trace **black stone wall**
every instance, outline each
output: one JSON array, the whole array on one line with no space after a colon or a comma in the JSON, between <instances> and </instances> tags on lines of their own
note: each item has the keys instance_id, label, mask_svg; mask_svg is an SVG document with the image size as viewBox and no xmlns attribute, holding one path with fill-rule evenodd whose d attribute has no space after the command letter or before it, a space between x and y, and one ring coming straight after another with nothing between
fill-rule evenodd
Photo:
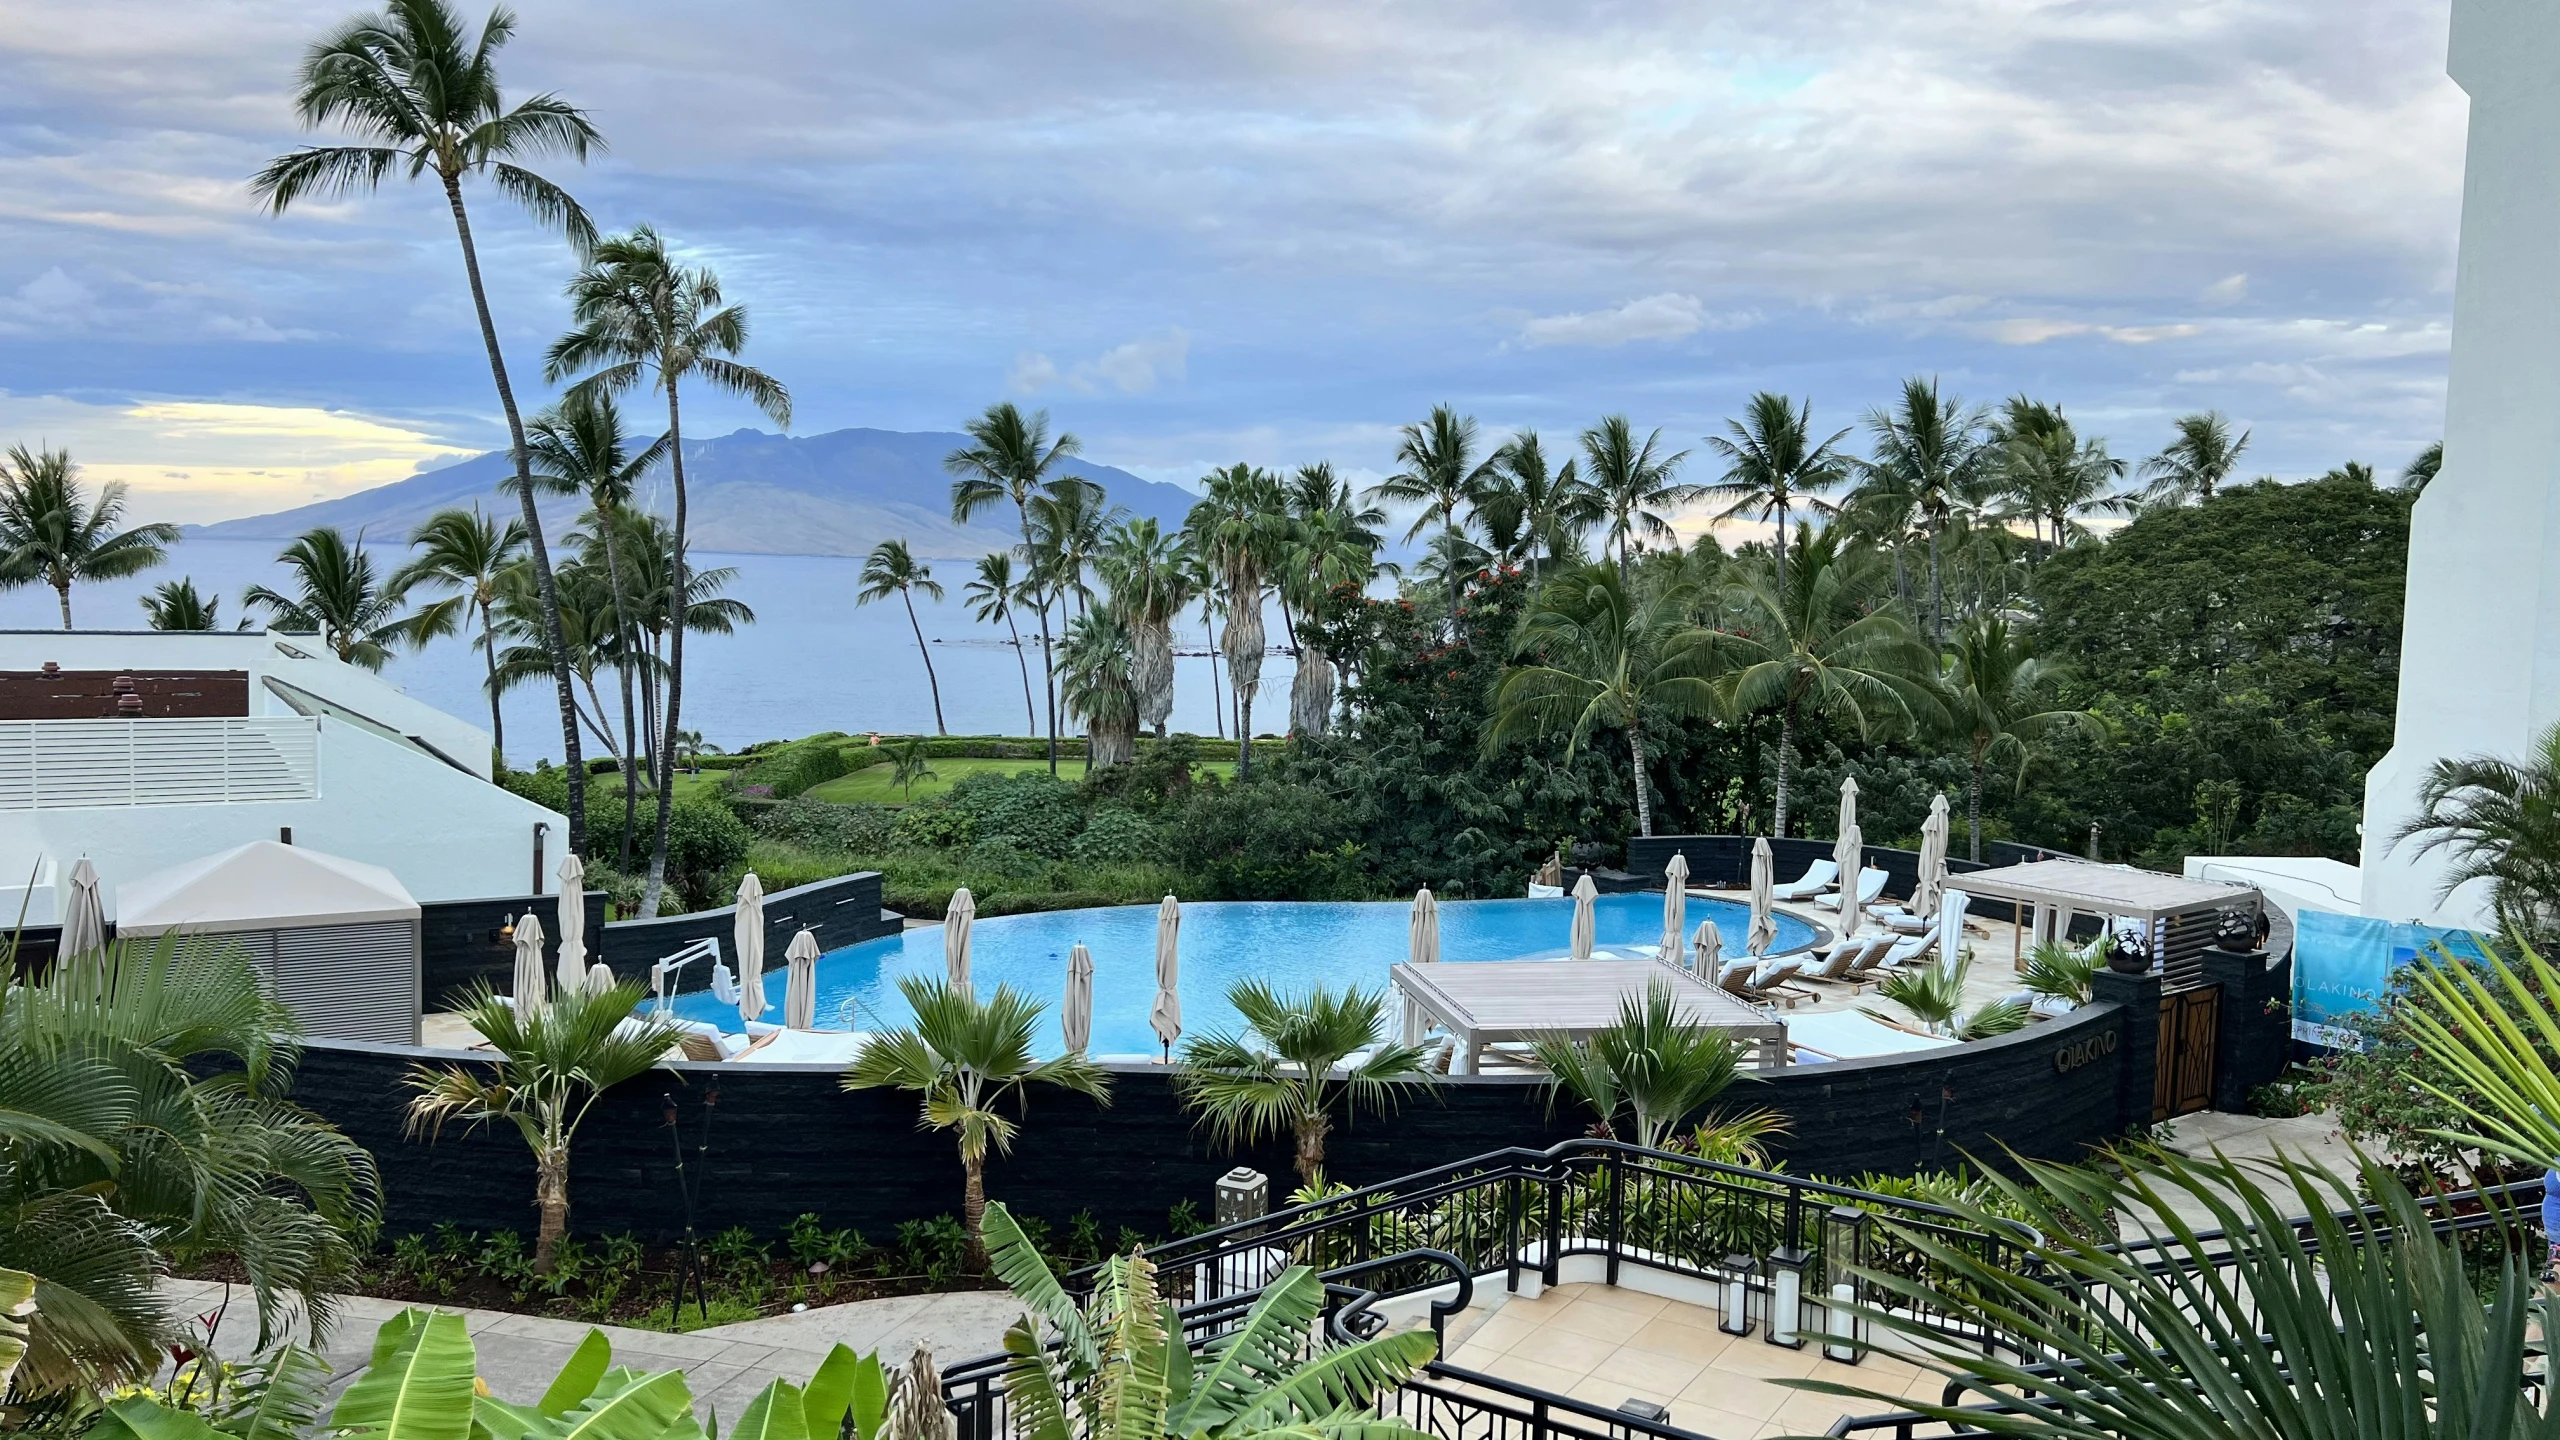
<instances>
[{"instance_id":1,"label":"black stone wall","mask_svg":"<svg viewBox=\"0 0 2560 1440\"><path fill-rule=\"evenodd\" d=\"M824 951L898 932L904 921L882 909L882 877L876 872L861 872L775 892L763 900L768 964L776 964L792 937L803 927L814 929ZM726 957L735 926L734 905L718 909L643 921L620 921L602 927L604 960L626 979L642 975L651 963L703 937L719 937ZM695 964L678 973L679 990L708 988L710 967Z\"/></svg>"},{"instance_id":2,"label":"black stone wall","mask_svg":"<svg viewBox=\"0 0 2560 1440\"><path fill-rule=\"evenodd\" d=\"M546 974L556 974L559 938L557 934L558 895L433 902L421 903L422 1008L431 1011L450 1008L452 997L482 979L504 994L512 984L514 943L496 935L515 916L532 910L543 924ZM604 932L607 898L603 891L588 891L584 898L590 963L597 958L597 936Z\"/></svg>"},{"instance_id":3,"label":"black stone wall","mask_svg":"<svg viewBox=\"0 0 2560 1440\"><path fill-rule=\"evenodd\" d=\"M2244 1113L2250 1091L2276 1080L2288 1064L2291 1038L2292 959L2275 960L2265 951L2242 955L2208 947L2202 954L2202 981L2222 987L2217 1029L2216 1081L2213 1108Z\"/></svg>"}]
</instances>

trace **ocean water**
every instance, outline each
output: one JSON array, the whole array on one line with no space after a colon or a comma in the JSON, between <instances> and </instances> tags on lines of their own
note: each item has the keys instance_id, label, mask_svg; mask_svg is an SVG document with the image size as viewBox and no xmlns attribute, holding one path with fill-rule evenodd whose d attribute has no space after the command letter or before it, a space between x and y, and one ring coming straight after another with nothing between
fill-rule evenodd
<instances>
[{"instance_id":1,"label":"ocean water","mask_svg":"<svg viewBox=\"0 0 2560 1440\"><path fill-rule=\"evenodd\" d=\"M1241 1022L1224 995L1239 980L1257 977L1283 989L1352 984L1370 990L1387 987L1390 967L1407 959L1410 903L1388 902L1204 902L1184 905L1179 947L1185 1034L1237 1029ZM1096 1055L1158 1053L1148 1021L1155 993L1156 906L1144 905L986 918L972 926L971 984L983 996L1000 984L1045 1001L1049 1008L1037 1044L1045 1056L1064 1050L1057 1017L1070 948L1081 941L1093 954L1095 1018L1090 1052ZM907 1024L913 1017L896 985L903 976L941 977L946 969L943 926L917 928L825 954L816 968L820 1028L880 1030ZM1439 905L1443 959L1455 963L1563 953L1570 942L1571 899L1446 900ZM1657 892L1601 895L1594 908L1599 946L1652 944L1662 932L1662 898ZM1749 920L1746 905L1692 897L1686 923L1716 922L1728 953L1740 954ZM739 1012L698 991L673 1002L678 1015L736 1028ZM1806 924L1779 914L1774 952L1801 948L1815 937ZM778 957L768 957L764 988L772 1007L763 1018L778 1024L785 980Z\"/></svg>"},{"instance_id":2,"label":"ocean water","mask_svg":"<svg viewBox=\"0 0 2560 1440\"><path fill-rule=\"evenodd\" d=\"M933 697L905 608L896 602L855 605L861 560L845 557L703 554L697 564L737 568L727 593L753 608L758 621L730 636L689 637L683 723L723 748L832 730L931 734L936 729ZM993 644L1003 633L971 620L959 597L971 570L964 563L937 561L931 565L947 593L941 602L918 598L917 613L940 683L943 717L951 734L1029 734L1022 670L1013 649ZM192 538L173 548L168 563L137 578L77 586L72 597L75 624L84 629L143 629L139 598L164 581L191 576L200 592L219 595L224 625L238 618L240 593L253 582L284 588L284 572L273 562L281 542ZM479 650L456 636L395 657L383 676L419 699L486 727L489 714ZM507 755L520 766L562 754L559 726L548 683L517 688L504 699ZM1173 729L1218 734L1220 712L1211 697L1211 661L1197 656L1177 659ZM0 628L56 630L61 622L54 592L40 585L0 591ZM1257 734L1284 731L1293 660L1273 655L1264 664L1253 720ZM1196 612L1176 634L1177 649L1206 650L1211 641ZM1041 679L1036 623L1024 617L1032 695L1036 704ZM385 574L407 558L400 546L371 546ZM1270 635L1283 634L1276 612L1267 621ZM1218 662L1219 696L1226 695L1224 662ZM602 752L589 735L585 747L590 758Z\"/></svg>"}]
</instances>

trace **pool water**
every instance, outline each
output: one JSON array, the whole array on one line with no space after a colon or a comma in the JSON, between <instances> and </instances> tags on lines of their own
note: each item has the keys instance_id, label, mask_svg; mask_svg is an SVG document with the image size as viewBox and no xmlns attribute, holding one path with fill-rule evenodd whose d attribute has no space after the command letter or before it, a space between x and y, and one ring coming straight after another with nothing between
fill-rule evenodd
<instances>
[{"instance_id":1,"label":"pool water","mask_svg":"<svg viewBox=\"0 0 2560 1440\"><path fill-rule=\"evenodd\" d=\"M1390 967L1407 959L1410 901L1381 902L1199 902L1182 907L1179 986L1186 1035L1235 1030L1241 1023L1224 996L1233 982L1256 977L1283 989L1352 984L1371 991L1388 987ZM1090 1052L1097 1056L1159 1053L1147 1020L1154 997L1155 905L980 918L971 931L971 981L981 996L1002 984L1048 1003L1037 1045L1044 1056L1063 1051L1058 1013L1070 947L1081 941L1093 955L1094 1024ZM905 975L944 975L943 926L921 927L828 953L817 962L817 1023L821 1029L882 1030L904 1026L912 1017L896 984ZM1570 942L1571 899L1446 900L1439 905L1442 957L1450 963L1563 953ZM1656 892L1602 895L1595 904L1598 946L1653 944L1662 932L1662 896ZM1687 927L1714 920L1729 955L1742 953L1749 917L1744 904L1690 898ZM673 1006L682 1017L737 1028L738 1012L704 991L679 997ZM1815 939L1810 926L1780 914L1773 953L1800 948ZM785 977L776 957L768 957L764 985L771 1007L762 1018L778 1024Z\"/></svg>"}]
</instances>

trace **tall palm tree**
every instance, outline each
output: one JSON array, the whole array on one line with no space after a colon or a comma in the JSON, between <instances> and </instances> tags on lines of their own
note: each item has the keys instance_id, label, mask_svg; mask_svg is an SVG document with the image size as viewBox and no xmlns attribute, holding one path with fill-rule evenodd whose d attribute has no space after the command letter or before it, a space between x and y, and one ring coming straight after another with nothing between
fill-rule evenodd
<instances>
[{"instance_id":1,"label":"tall palm tree","mask_svg":"<svg viewBox=\"0 0 2560 1440\"><path fill-rule=\"evenodd\" d=\"M1967 745L1970 770L1967 811L1970 860L1981 860L1980 795L1986 763L2009 757L2020 762L2019 788L2023 787L2026 747L2046 735L2068 730L2099 740L2107 734L2105 723L2090 711L2047 707L2067 672L2036 658L2031 637L2012 630L2000 616L1985 614L1962 627L1946 657L1942 687L1952 733Z\"/></svg>"},{"instance_id":2,"label":"tall palm tree","mask_svg":"<svg viewBox=\"0 0 2560 1440\"><path fill-rule=\"evenodd\" d=\"M2418 855L2442 849L2449 858L2443 894L2472 881L2486 881L2502 928L2543 943L2560 934L2560 725L2543 732L2522 757L2471 755L2436 760L2420 788L2418 811L2391 839L2392 846L2416 840Z\"/></svg>"},{"instance_id":3,"label":"tall palm tree","mask_svg":"<svg viewBox=\"0 0 2560 1440\"><path fill-rule=\"evenodd\" d=\"M644 738L658 733L673 625L679 613L690 636L732 635L739 625L756 623L752 609L722 592L738 578L735 567L686 567L687 597L680 607L675 600L672 526L634 505L615 512L619 570L609 570L591 532L581 540L592 552L584 557L600 576L611 575L622 589L621 612L608 602L603 613L609 618L627 611L635 631L627 666L638 679L646 720ZM621 640L610 647L617 669L626 668Z\"/></svg>"},{"instance_id":4,"label":"tall palm tree","mask_svg":"<svg viewBox=\"0 0 2560 1440\"><path fill-rule=\"evenodd\" d=\"M1512 643L1517 662L1505 671L1494 695L1495 716L1484 741L1488 749L1514 737L1568 731L1567 759L1600 727L1623 729L1630 745L1635 806L1641 835L1652 836L1652 810L1644 722L1647 710L1673 720L1708 718L1720 705L1712 678L1713 648L1706 633L1687 620L1696 598L1685 586L1630 586L1611 566L1600 562L1554 576L1524 618Z\"/></svg>"},{"instance_id":5,"label":"tall palm tree","mask_svg":"<svg viewBox=\"0 0 2560 1440\"><path fill-rule=\"evenodd\" d=\"M926 668L936 714L937 734L948 735L939 696L938 681L914 608L913 595L919 591L936 600L943 598L944 588L932 578L930 567L915 560L904 539L893 538L879 543L866 558L860 577L856 605L864 605L896 595L903 600Z\"/></svg>"},{"instance_id":6,"label":"tall palm tree","mask_svg":"<svg viewBox=\"0 0 2560 1440\"><path fill-rule=\"evenodd\" d=\"M456 592L421 609L419 623L422 629L448 631L457 627L432 617L438 609L467 609L477 615L488 681L496 767L505 769L502 709L496 685L497 653L495 609L504 572L520 562L527 539L520 521L510 520L502 527L474 505L470 510L447 509L432 516L411 533L410 544L421 553L391 576L387 589L395 600L422 586Z\"/></svg>"},{"instance_id":7,"label":"tall palm tree","mask_svg":"<svg viewBox=\"0 0 2560 1440\"><path fill-rule=\"evenodd\" d=\"M843 1077L844 1089L896 1088L920 1095L922 1127L955 1132L964 1175L963 1216L971 1271L982 1272L986 1265L984 1164L989 1153L1008 1154L1021 1123L1002 1109L1034 1083L1054 1085L1110 1103L1110 1076L1078 1050L1045 1062L1033 1059L1032 1041L1047 1007L1000 984L983 1002L970 990L924 976L906 976L898 984L915 1018L910 1026L879 1035L863 1047Z\"/></svg>"},{"instance_id":8,"label":"tall palm tree","mask_svg":"<svg viewBox=\"0 0 2560 1440\"><path fill-rule=\"evenodd\" d=\"M1140 702L1131 673L1133 657L1129 631L1109 607L1098 607L1070 621L1061 648L1062 699L1070 716L1086 724L1088 737L1088 773L1134 760Z\"/></svg>"},{"instance_id":9,"label":"tall palm tree","mask_svg":"<svg viewBox=\"0 0 2560 1440\"><path fill-rule=\"evenodd\" d=\"M2218 411L2181 416L2175 423L2176 437L2161 451L2142 463L2139 474L2151 481L2143 496L2146 504L2165 506L2210 502L2216 488L2227 480L2250 442L2251 432L2243 431L2234 439L2228 418Z\"/></svg>"},{"instance_id":10,"label":"tall palm tree","mask_svg":"<svg viewBox=\"0 0 2560 1440\"><path fill-rule=\"evenodd\" d=\"M1029 568L1048 577L1047 588L1064 600L1073 598L1078 616L1088 611L1093 593L1087 578L1107 544L1110 533L1129 517L1125 507L1109 504L1101 486L1084 482L1056 487L1030 498L1025 509L1028 525L1024 545Z\"/></svg>"},{"instance_id":11,"label":"tall palm tree","mask_svg":"<svg viewBox=\"0 0 2560 1440\"><path fill-rule=\"evenodd\" d=\"M164 582L140 600L149 628L162 631L209 632L218 628L219 597L200 595L189 576L177 580Z\"/></svg>"},{"instance_id":12,"label":"tall palm tree","mask_svg":"<svg viewBox=\"0 0 2560 1440\"><path fill-rule=\"evenodd\" d=\"M972 617L982 624L1004 624L1017 655L1025 697L1027 734L1038 734L1039 722L1033 699L1022 640L1014 619L1014 607L1022 597L1012 574L1012 553L998 550L978 558L975 577L964 586L964 600L969 604Z\"/></svg>"},{"instance_id":13,"label":"tall palm tree","mask_svg":"<svg viewBox=\"0 0 2560 1440\"><path fill-rule=\"evenodd\" d=\"M1478 509L1491 520L1507 520L1516 532L1521 554L1529 569L1533 590L1542 583L1544 565L1575 553L1582 532L1599 516L1595 497L1579 476L1577 461L1570 459L1551 469L1535 430L1522 430L1496 449L1490 461L1488 477Z\"/></svg>"},{"instance_id":14,"label":"tall palm tree","mask_svg":"<svg viewBox=\"0 0 2560 1440\"><path fill-rule=\"evenodd\" d=\"M461 184L466 177L483 177L537 221L583 249L593 239L593 224L573 197L520 162L555 153L581 162L604 142L584 111L546 92L509 107L502 98L494 58L515 32L515 16L494 8L476 38L446 0L391 0L382 11L358 16L328 33L307 51L297 76L296 111L304 127L341 126L364 144L305 147L271 161L252 179L252 193L272 214L281 215L298 200L371 192L395 172L411 179L433 173L449 206L479 327L505 419L563 734L565 769L583 774L576 705L548 552L531 484L526 437L486 292ZM569 849L586 853L584 793L572 786L567 812Z\"/></svg>"},{"instance_id":15,"label":"tall palm tree","mask_svg":"<svg viewBox=\"0 0 2560 1440\"><path fill-rule=\"evenodd\" d=\"M63 628L71 630L70 588L76 581L126 578L158 565L166 558L166 547L179 541L179 527L166 523L141 524L120 532L115 528L124 513L127 488L120 480L102 486L93 502L86 494L67 450L32 451L14 445L0 464L0 588L41 582L57 590Z\"/></svg>"},{"instance_id":16,"label":"tall palm tree","mask_svg":"<svg viewBox=\"0 0 2560 1440\"><path fill-rule=\"evenodd\" d=\"M513 1124L533 1153L536 1167L535 1198L539 1219L534 1264L537 1274L551 1274L570 1208L569 1173L575 1134L605 1092L656 1067L677 1034L668 1021L635 1012L645 993L635 981L599 991L571 990L552 996L547 1004L515 1006L481 983L458 1010L500 1057L493 1066L416 1066L407 1077L409 1127L435 1136L451 1121L472 1129L496 1123Z\"/></svg>"},{"instance_id":17,"label":"tall palm tree","mask_svg":"<svg viewBox=\"0 0 2560 1440\"><path fill-rule=\"evenodd\" d=\"M545 377L554 381L588 371L575 388L592 396L621 393L646 384L664 397L667 415L666 441L673 496L672 594L689 594L687 543L689 518L679 395L687 379L746 400L787 430L792 405L787 388L768 374L735 359L749 338L746 308L727 302L714 271L677 265L657 232L644 226L597 243L586 266L568 287L574 325L546 354ZM681 727L686 625L671 627L660 743L653 739L657 811L640 919L654 918L663 892L673 792L674 733Z\"/></svg>"},{"instance_id":18,"label":"tall palm tree","mask_svg":"<svg viewBox=\"0 0 2560 1440\"><path fill-rule=\"evenodd\" d=\"M2132 507L2114 488L2127 474L2127 463L2109 454L2102 438L2080 438L2060 409L2019 395L2007 401L1993 437L1997 482L2011 498L2007 518L2027 517L2038 539L2060 550L2089 533L2081 516L2124 513Z\"/></svg>"},{"instance_id":19,"label":"tall palm tree","mask_svg":"<svg viewBox=\"0 0 2560 1440\"><path fill-rule=\"evenodd\" d=\"M1966 409L1956 397L1941 395L1937 379L1906 379L1897 407L1872 409L1867 416L1874 452L1862 469L1874 497L1882 504L1907 512L1907 522L1927 543L1930 637L1932 644L1943 644L1946 614L1941 555L1943 537L1961 520L1979 510L1989 497L1990 453L1983 440L1986 412Z\"/></svg>"},{"instance_id":20,"label":"tall palm tree","mask_svg":"<svg viewBox=\"0 0 2560 1440\"><path fill-rule=\"evenodd\" d=\"M1349 485L1337 477L1329 463L1304 465L1285 485L1286 526L1277 590L1297 661L1291 692L1290 730L1298 735L1323 736L1329 727L1337 681L1337 659L1321 644L1316 620L1328 597L1346 586L1362 592L1383 569L1376 557L1381 541L1375 527L1385 522L1383 510L1355 502Z\"/></svg>"},{"instance_id":21,"label":"tall palm tree","mask_svg":"<svg viewBox=\"0 0 2560 1440\"><path fill-rule=\"evenodd\" d=\"M1203 477L1201 498L1187 514L1185 530L1190 545L1216 575L1227 620L1221 640L1237 705L1238 779L1250 776L1252 753L1251 715L1265 647L1264 581L1280 557L1286 534L1285 501L1278 481L1266 471L1240 463Z\"/></svg>"},{"instance_id":22,"label":"tall palm tree","mask_svg":"<svg viewBox=\"0 0 2560 1440\"><path fill-rule=\"evenodd\" d=\"M600 566L574 557L555 571L555 596L573 679L586 695L588 705L576 705L573 691L573 713L619 764L624 757L609 723L609 709L595 687L599 668L637 666L646 675L654 675L654 657L644 650L634 654L631 635L616 624L612 577ZM504 572L496 607L497 629L509 643L499 653L495 686L501 694L535 680L549 678L557 656L550 642L528 565ZM623 845L629 854L630 811L626 810Z\"/></svg>"},{"instance_id":23,"label":"tall palm tree","mask_svg":"<svg viewBox=\"0 0 2560 1440\"><path fill-rule=\"evenodd\" d=\"M1785 591L1776 589L1773 572L1739 561L1722 597L1722 613L1710 642L1723 675L1722 694L1727 712L1736 716L1775 711L1780 723L1772 835L1786 836L1795 735L1808 719L1827 718L1864 736L1904 729L1943 713L1931 692L1935 655L1887 600L1888 578L1873 553L1846 549L1836 526L1817 531L1800 521Z\"/></svg>"},{"instance_id":24,"label":"tall palm tree","mask_svg":"<svg viewBox=\"0 0 2560 1440\"><path fill-rule=\"evenodd\" d=\"M1179 533L1166 534L1152 516L1126 520L1106 540L1097 568L1112 596L1112 604L1128 626L1132 656L1132 682L1138 695L1138 725L1164 739L1173 704L1175 679L1173 623L1198 593L1200 574Z\"/></svg>"},{"instance_id":25,"label":"tall palm tree","mask_svg":"<svg viewBox=\"0 0 2560 1440\"><path fill-rule=\"evenodd\" d=\"M1638 444L1625 415L1608 416L1581 434L1582 463L1581 482L1588 490L1594 511L1608 525L1606 538L1618 544L1618 570L1622 582L1631 577L1632 545L1638 540L1661 541L1675 536L1664 512L1699 498L1706 488L1674 478L1687 453L1658 454L1659 428Z\"/></svg>"},{"instance_id":26,"label":"tall palm tree","mask_svg":"<svg viewBox=\"0 0 2560 1440\"><path fill-rule=\"evenodd\" d=\"M1080 443L1071 432L1050 437L1045 410L1025 415L1013 402L999 402L965 427L973 443L945 456L944 468L955 477L951 491L952 519L963 524L982 509L1010 501L1017 511L1017 533L1027 546L1032 529L1028 506L1033 497L1091 483L1064 473L1058 468L1080 450ZM1057 704L1053 635L1049 618L1049 597L1044 590L1036 597L1043 651L1050 774L1054 777L1058 769Z\"/></svg>"},{"instance_id":27,"label":"tall palm tree","mask_svg":"<svg viewBox=\"0 0 2560 1440\"><path fill-rule=\"evenodd\" d=\"M361 533L352 544L337 528L322 525L294 539L277 557L292 575L293 595L284 594L263 584L251 585L243 595L244 607L266 610L271 624L286 631L317 634L341 661L378 672L400 645L419 645L436 636L454 633L460 616L452 610L432 611L413 616L401 614L402 596L378 578L373 557L362 545Z\"/></svg>"},{"instance_id":28,"label":"tall palm tree","mask_svg":"<svg viewBox=\"0 0 2560 1440\"><path fill-rule=\"evenodd\" d=\"M1432 1083L1423 1048L1385 1040L1385 992L1346 987L1338 993L1318 985L1302 992L1281 992L1259 978L1231 985L1226 998L1248 1027L1240 1032L1216 1032L1186 1039L1172 1084L1186 1105L1196 1111L1220 1143L1231 1146L1285 1133L1295 1141L1295 1168L1302 1181L1314 1182L1325 1163L1327 1138L1338 1111L1391 1111L1404 1086ZM1344 1063L1365 1050L1367 1056L1353 1065Z\"/></svg>"},{"instance_id":29,"label":"tall palm tree","mask_svg":"<svg viewBox=\"0 0 2560 1440\"><path fill-rule=\"evenodd\" d=\"M1726 421L1726 435L1705 437L1705 443L1728 463L1721 480L1704 488L1706 497L1726 502L1718 520L1749 517L1775 522L1776 589L1785 591L1786 538L1793 533L1791 514L1798 505L1815 514L1833 513L1838 507L1820 497L1846 480L1853 463L1835 447L1851 432L1845 427L1816 443L1811 426L1809 398L1799 406L1784 395L1762 390L1752 396L1741 419Z\"/></svg>"},{"instance_id":30,"label":"tall palm tree","mask_svg":"<svg viewBox=\"0 0 2560 1440\"><path fill-rule=\"evenodd\" d=\"M1487 474L1487 463L1476 460L1477 423L1444 404L1435 407L1426 421L1402 427L1396 459L1400 469L1368 490L1369 497L1423 506L1404 539L1410 544L1435 523L1442 528L1445 544L1452 544L1463 529L1465 509L1475 503ZM1448 576L1452 628L1460 601L1461 574L1453 569Z\"/></svg>"}]
</instances>

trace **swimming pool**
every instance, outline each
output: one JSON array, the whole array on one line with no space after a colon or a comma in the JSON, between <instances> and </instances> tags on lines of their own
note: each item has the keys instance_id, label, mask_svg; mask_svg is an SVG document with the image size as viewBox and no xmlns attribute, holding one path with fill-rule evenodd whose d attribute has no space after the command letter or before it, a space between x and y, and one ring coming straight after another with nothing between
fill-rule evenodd
<instances>
[{"instance_id":1,"label":"swimming pool","mask_svg":"<svg viewBox=\"0 0 2560 1440\"><path fill-rule=\"evenodd\" d=\"M1238 980L1256 976L1285 989L1315 985L1385 988L1391 966L1407 958L1410 902L1200 902L1183 906L1180 987L1186 1035L1231 1029L1240 1023L1224 994ZM1157 1054L1147 1019L1154 995L1155 905L981 918L971 932L971 979L982 996L1000 983L1049 1003L1039 1043L1043 1055L1063 1050L1057 1015L1070 946L1085 943L1094 959L1094 1019L1091 1054ZM828 953L817 962L817 1009L820 1028L878 1030L903 1026L912 1017L896 987L901 976L945 974L942 926L918 928ZM1458 963L1563 953L1569 942L1571 899L1446 900L1439 905L1443 960ZM1658 892L1602 895L1595 905L1598 946L1651 944L1661 935L1662 897ZM1743 950L1749 910L1739 903L1693 898L1688 903L1688 927L1713 919L1731 955ZM673 1007L683 1017L737 1028L737 1011L704 991L678 997ZM1814 940L1813 928L1781 913L1773 952L1800 948ZM767 957L765 1020L779 1023L784 984L778 957Z\"/></svg>"}]
</instances>

